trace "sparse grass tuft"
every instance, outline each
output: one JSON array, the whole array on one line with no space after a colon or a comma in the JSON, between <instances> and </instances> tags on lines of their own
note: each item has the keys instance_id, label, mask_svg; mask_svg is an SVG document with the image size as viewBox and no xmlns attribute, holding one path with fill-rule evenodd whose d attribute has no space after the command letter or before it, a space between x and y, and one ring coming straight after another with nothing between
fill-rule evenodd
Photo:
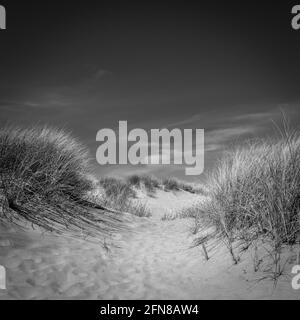
<instances>
[{"instance_id":1,"label":"sparse grass tuft","mask_svg":"<svg viewBox=\"0 0 300 320\"><path fill-rule=\"evenodd\" d=\"M136 202L131 200L131 201L128 202L126 207L124 208L126 211L139 217L144 217L148 218L152 216L152 214L150 210L148 208L146 203Z\"/></svg>"},{"instance_id":2,"label":"sparse grass tuft","mask_svg":"<svg viewBox=\"0 0 300 320\"><path fill-rule=\"evenodd\" d=\"M163 187L165 191L178 191L182 190L187 192L201 194L205 194L206 192L205 187L200 184L195 184L182 181L176 178L171 177L167 178L162 181L157 178L153 176L145 175L136 175L136 174L127 178L127 183L131 186L135 187L139 189L143 187L145 188L147 192L151 194L155 193L156 189L162 188Z\"/></svg>"},{"instance_id":3,"label":"sparse grass tuft","mask_svg":"<svg viewBox=\"0 0 300 320\"><path fill-rule=\"evenodd\" d=\"M113 208L119 211L122 211L130 213L140 217L150 217L151 214L146 205L141 204L138 200L135 200L136 194L129 183L115 178L108 177L100 180L100 184L103 188L105 192L105 196L103 201L103 205L108 207Z\"/></svg>"},{"instance_id":4,"label":"sparse grass tuft","mask_svg":"<svg viewBox=\"0 0 300 320\"><path fill-rule=\"evenodd\" d=\"M104 189L107 197L110 198L118 198L122 197L125 199L130 198L130 197L134 198L136 195L135 191L132 189L130 185L123 181L122 180L111 177L105 177L100 180L100 184Z\"/></svg>"},{"instance_id":5,"label":"sparse grass tuft","mask_svg":"<svg viewBox=\"0 0 300 320\"><path fill-rule=\"evenodd\" d=\"M180 190L180 183L177 179L173 178L168 178L164 180L163 181L163 185L165 190L168 191L176 191Z\"/></svg>"},{"instance_id":6,"label":"sparse grass tuft","mask_svg":"<svg viewBox=\"0 0 300 320\"><path fill-rule=\"evenodd\" d=\"M168 191L178 191L182 190L190 193L205 194L206 192L205 187L200 184L195 184L183 181L178 180L180 179L174 178L168 178L164 180L163 180L162 184L163 184L165 190Z\"/></svg>"},{"instance_id":7,"label":"sparse grass tuft","mask_svg":"<svg viewBox=\"0 0 300 320\"><path fill-rule=\"evenodd\" d=\"M157 190L156 189L160 187L160 181L156 178L152 176L144 175L145 176L141 176L141 181L144 185L148 193L153 193Z\"/></svg>"},{"instance_id":8,"label":"sparse grass tuft","mask_svg":"<svg viewBox=\"0 0 300 320\"><path fill-rule=\"evenodd\" d=\"M150 193L155 193L156 189L158 189L159 188L161 183L156 177L147 175L131 175L127 180L128 184L137 188L142 188L140 187L144 186L147 192Z\"/></svg>"},{"instance_id":9,"label":"sparse grass tuft","mask_svg":"<svg viewBox=\"0 0 300 320\"><path fill-rule=\"evenodd\" d=\"M140 187L141 180L141 176L134 174L136 175L130 175L132 176L128 177L127 182L128 180L129 185L134 186L138 188Z\"/></svg>"},{"instance_id":10,"label":"sparse grass tuft","mask_svg":"<svg viewBox=\"0 0 300 320\"><path fill-rule=\"evenodd\" d=\"M187 207L173 213L166 213L162 216L161 220L164 221L168 221L178 219L182 219L191 218L197 220L199 216L200 213L199 204L194 204L194 205Z\"/></svg>"}]
</instances>

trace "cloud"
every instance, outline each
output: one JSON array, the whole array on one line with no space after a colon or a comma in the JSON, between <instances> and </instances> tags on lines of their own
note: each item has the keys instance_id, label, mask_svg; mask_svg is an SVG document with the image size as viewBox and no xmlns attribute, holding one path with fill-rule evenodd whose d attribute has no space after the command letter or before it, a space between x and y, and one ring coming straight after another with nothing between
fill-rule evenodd
<instances>
[{"instance_id":1,"label":"cloud","mask_svg":"<svg viewBox=\"0 0 300 320\"><path fill-rule=\"evenodd\" d=\"M69 107L73 105L73 100L63 93L59 92L59 90L41 88L37 89L30 94L26 93L23 97L19 97L15 99L9 99L0 101L0 108L11 111L15 109L25 112L29 109L37 109L58 108L62 108Z\"/></svg>"},{"instance_id":2,"label":"cloud","mask_svg":"<svg viewBox=\"0 0 300 320\"><path fill-rule=\"evenodd\" d=\"M244 114L240 114L235 116L229 116L222 118L218 118L213 127L205 130L205 152L209 154L208 161L213 161L228 145L234 141L241 140L257 136L264 132L267 128L266 123L269 119L274 119L278 114L278 112L269 111L271 112L256 112ZM182 151L180 150L174 150L171 146L171 159L172 164L168 165L158 164L160 165L152 165L153 160L160 160L159 164L164 157L166 159L168 154L166 154L164 149L162 149L162 155L158 154L152 154L149 152L147 165L133 166L129 165L125 166L118 166L114 168L110 167L109 174L125 177L133 173L142 174L152 174L161 177L176 175L177 176L184 176L184 172L185 166ZM192 125L201 121L201 114L195 114L195 115L177 122L170 123L166 126L170 128L176 126L180 128L181 125L189 124L193 127ZM182 165L173 165L174 157L180 157L183 161ZM192 152L192 150L188 150L185 152ZM210 166L210 164L206 164L206 166Z\"/></svg>"},{"instance_id":3,"label":"cloud","mask_svg":"<svg viewBox=\"0 0 300 320\"><path fill-rule=\"evenodd\" d=\"M171 147L170 151L165 148L162 148L161 153L162 154L152 154L150 153L144 160L150 165L154 163L163 163L161 162L167 163L168 161L172 163L176 161L179 162L183 162L183 158L184 154L182 150L177 150Z\"/></svg>"},{"instance_id":4,"label":"cloud","mask_svg":"<svg viewBox=\"0 0 300 320\"><path fill-rule=\"evenodd\" d=\"M20 89L18 95L12 96L2 97L2 101L0 101L0 110L11 111L19 110L23 112L26 112L28 108L37 109L66 108L79 109L83 109L82 106L86 106L98 100L99 98L99 85L98 80L112 74L110 71L100 68L95 70L91 71L85 76L77 77L71 84L57 85L42 85L38 84L28 85L24 84ZM97 92L93 99L93 91L91 95L91 90Z\"/></svg>"},{"instance_id":5,"label":"cloud","mask_svg":"<svg viewBox=\"0 0 300 320\"><path fill-rule=\"evenodd\" d=\"M258 127L254 125L251 125L247 126L240 126L228 128L217 129L209 131L206 137L206 142L211 142L218 143L226 141L239 137L257 132Z\"/></svg>"},{"instance_id":6,"label":"cloud","mask_svg":"<svg viewBox=\"0 0 300 320\"><path fill-rule=\"evenodd\" d=\"M245 121L260 121L271 120L280 116L280 113L278 109L267 112L260 112L241 114L228 116L221 118L217 118L218 121L222 123L227 123ZM193 126L199 123L199 121L203 120L204 115L199 113L200 114L195 114L185 119L173 122L166 124L166 127L174 127L178 126L189 125L188 124Z\"/></svg>"},{"instance_id":7,"label":"cloud","mask_svg":"<svg viewBox=\"0 0 300 320\"><path fill-rule=\"evenodd\" d=\"M247 137L256 135L263 129L259 126L253 125L246 126L238 126L234 127L217 129L209 131L205 133L205 152L213 152L222 150L228 144L239 139Z\"/></svg>"},{"instance_id":8,"label":"cloud","mask_svg":"<svg viewBox=\"0 0 300 320\"><path fill-rule=\"evenodd\" d=\"M166 126L166 128L175 127L181 126L189 124L194 124L200 120L201 120L202 116L201 114L196 114L190 117L176 122L168 123Z\"/></svg>"},{"instance_id":9,"label":"cloud","mask_svg":"<svg viewBox=\"0 0 300 320\"><path fill-rule=\"evenodd\" d=\"M144 175L148 175L157 174L161 171L165 176L178 169L179 166L176 166L176 170L174 165L136 165L134 166L129 164L127 165L119 165L103 167L101 169L101 176L106 175L106 176L125 177L125 178L133 174ZM184 170L183 166L181 170Z\"/></svg>"},{"instance_id":10,"label":"cloud","mask_svg":"<svg viewBox=\"0 0 300 320\"><path fill-rule=\"evenodd\" d=\"M31 109L43 107L40 103L29 101L23 101L25 102L19 101L0 101L0 109L3 111L21 111L23 112L29 109Z\"/></svg>"},{"instance_id":11,"label":"cloud","mask_svg":"<svg viewBox=\"0 0 300 320\"><path fill-rule=\"evenodd\" d=\"M224 117L218 117L213 125L213 127L209 129L204 128L205 132L205 152L214 151L220 151L230 142L253 135L257 135L267 128L271 123L271 121L277 119L280 115L280 111L277 109L271 109L271 111L257 112L233 115ZM195 128L199 128L199 122L201 125L201 119L204 119L204 115L199 113L185 119L176 122L168 123L165 127L178 127L188 125Z\"/></svg>"},{"instance_id":12,"label":"cloud","mask_svg":"<svg viewBox=\"0 0 300 320\"><path fill-rule=\"evenodd\" d=\"M96 80L98 80L106 76L112 75L112 72L104 69L98 69L94 74L92 78Z\"/></svg>"},{"instance_id":13,"label":"cloud","mask_svg":"<svg viewBox=\"0 0 300 320\"><path fill-rule=\"evenodd\" d=\"M232 117L232 121L263 121L261 120L265 121L267 119L271 120L279 116L279 112L265 112L251 113L243 114Z\"/></svg>"}]
</instances>

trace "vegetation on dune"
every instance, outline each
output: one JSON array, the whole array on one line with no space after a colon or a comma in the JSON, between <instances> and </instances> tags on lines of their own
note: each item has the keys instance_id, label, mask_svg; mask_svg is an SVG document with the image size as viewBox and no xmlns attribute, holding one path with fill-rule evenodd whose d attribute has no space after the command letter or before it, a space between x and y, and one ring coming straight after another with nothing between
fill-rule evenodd
<instances>
[{"instance_id":1,"label":"vegetation on dune","mask_svg":"<svg viewBox=\"0 0 300 320\"><path fill-rule=\"evenodd\" d=\"M280 263L281 251L284 246L300 243L300 132L288 133L287 129L280 139L275 139L251 141L224 154L218 165L209 175L206 188L171 178L161 181L154 177L133 175L125 181L108 177L96 183L89 178L90 164L88 152L83 145L64 131L46 127L35 126L30 128L8 127L0 129L0 222L22 224L20 219L35 224L46 230L63 233L67 230L86 236L98 234L103 235L122 228L124 220L119 212L128 212L140 217L152 216L147 206L138 201L136 189L144 187L148 193L153 193L159 188L169 191L183 190L188 192L208 195L207 200L196 206L183 209L175 215L165 215L161 220L171 220L177 218L195 218L194 234L204 228L211 231L198 239L196 244L201 244L206 251L205 243L211 238L226 244L236 264L239 260L237 248L244 250L252 246L256 249L263 239L273 249L268 253L274 263L273 279L277 279L283 272ZM100 201L88 196L95 191L102 189L105 197ZM262 261L256 252L256 261Z\"/></svg>"},{"instance_id":2,"label":"vegetation on dune","mask_svg":"<svg viewBox=\"0 0 300 320\"><path fill-rule=\"evenodd\" d=\"M63 233L67 230L84 235L105 234L122 227L123 218L114 211L115 209L132 213L138 216L147 217L151 215L146 205L134 201L136 194L132 187L135 183L131 179L131 183L113 178L102 178L98 185L90 179L90 162L89 155L85 147L68 133L51 127L34 126L27 128L11 126L0 129L0 194L1 202L0 223L13 223L21 225L26 221L35 224L48 231ZM143 176L138 179L143 182L147 190L152 192L160 184L153 178ZM100 185L105 191L105 199L100 205L98 200L89 196ZM110 206L113 210L109 210L105 206Z\"/></svg>"},{"instance_id":3,"label":"vegetation on dune","mask_svg":"<svg viewBox=\"0 0 300 320\"><path fill-rule=\"evenodd\" d=\"M136 196L136 192L132 188L131 184L125 181L111 177L107 177L100 180L99 184L104 190L105 196L102 202L103 205L121 211L130 213L140 217L149 217L152 215L145 204L141 204L138 200L135 201Z\"/></svg>"},{"instance_id":4,"label":"vegetation on dune","mask_svg":"<svg viewBox=\"0 0 300 320\"><path fill-rule=\"evenodd\" d=\"M93 215L85 198L86 194L92 187L92 183L87 177L90 168L88 152L78 141L63 131L52 128L35 126L28 129L10 126L0 129L0 189L7 202L7 209L3 210L0 218L3 223L9 221L17 223L21 216L30 222L38 225L47 230L61 232L66 229L76 230L87 234L97 232L106 232L109 226L113 228L118 219L117 217L110 218L109 215Z\"/></svg>"},{"instance_id":5,"label":"vegetation on dune","mask_svg":"<svg viewBox=\"0 0 300 320\"><path fill-rule=\"evenodd\" d=\"M202 202L199 202L199 205L198 203L184 208L173 213L167 213L162 216L161 220L164 221L168 221L172 220L179 219L191 218L195 220L195 224L197 221L196 221L200 212L199 207L200 205L201 207Z\"/></svg>"},{"instance_id":6,"label":"vegetation on dune","mask_svg":"<svg viewBox=\"0 0 300 320\"><path fill-rule=\"evenodd\" d=\"M241 245L244 249L254 244L262 238L267 240L273 249L272 254L279 254L284 245L292 245L300 241L300 137L299 132L287 134L287 129L280 139L274 140L261 140L249 142L242 147L238 147L231 151L226 153L220 161L216 169L211 172L208 181L208 193L210 200L205 202L201 209L201 220L214 227L216 238L226 242L235 262L239 261L234 252L233 244ZM204 239L198 239L200 243Z\"/></svg>"},{"instance_id":7,"label":"vegetation on dune","mask_svg":"<svg viewBox=\"0 0 300 320\"><path fill-rule=\"evenodd\" d=\"M140 187L141 180L141 176L139 175L134 174L134 175L129 176L127 179L129 185L137 187Z\"/></svg>"},{"instance_id":8,"label":"vegetation on dune","mask_svg":"<svg viewBox=\"0 0 300 320\"><path fill-rule=\"evenodd\" d=\"M12 202L17 201L21 201L32 195L39 195L50 198L53 196L58 195L73 199L80 198L85 192L91 188L91 184L85 177L89 170L89 160L87 151L80 143L62 131L43 127L34 127L26 129L13 127L9 127L0 130L0 157L1 179L2 184L4 184L8 200Z\"/></svg>"},{"instance_id":9,"label":"vegetation on dune","mask_svg":"<svg viewBox=\"0 0 300 320\"><path fill-rule=\"evenodd\" d=\"M156 189L158 189L160 187L161 183L158 179L153 176L146 175L142 175L144 176L141 176L141 180L145 187L148 193L154 193Z\"/></svg>"},{"instance_id":10,"label":"vegetation on dune","mask_svg":"<svg viewBox=\"0 0 300 320\"><path fill-rule=\"evenodd\" d=\"M158 189L163 189L166 191L179 191L183 190L187 192L194 193L203 194L206 192L204 187L200 184L194 184L179 180L179 179L172 177L167 178L161 181L157 178L153 176L145 175L135 175L128 176L127 183L131 186L139 189L144 187L149 194L154 193Z\"/></svg>"},{"instance_id":11,"label":"vegetation on dune","mask_svg":"<svg viewBox=\"0 0 300 320\"><path fill-rule=\"evenodd\" d=\"M102 186L105 192L107 198L112 198L112 199L121 197L125 199L130 198L134 198L136 195L135 191L125 182L119 179L117 179L113 177L107 177L100 179L99 185Z\"/></svg>"},{"instance_id":12,"label":"vegetation on dune","mask_svg":"<svg viewBox=\"0 0 300 320\"><path fill-rule=\"evenodd\" d=\"M147 192L150 193L155 193L156 189L160 188L161 184L161 181L155 177L154 176L144 175L136 175L136 174L127 178L127 180L128 184L137 188L142 188L140 187L144 186Z\"/></svg>"},{"instance_id":13,"label":"vegetation on dune","mask_svg":"<svg viewBox=\"0 0 300 320\"><path fill-rule=\"evenodd\" d=\"M162 183L164 187L164 190L169 191L177 191L182 190L187 192L201 194L205 194L206 192L205 187L200 184L194 184L183 181L178 180L180 179L172 178L171 176L171 178L164 179Z\"/></svg>"},{"instance_id":14,"label":"vegetation on dune","mask_svg":"<svg viewBox=\"0 0 300 320\"><path fill-rule=\"evenodd\" d=\"M164 179L162 183L164 187L164 190L169 191L178 191L180 188L180 184L178 180L174 178L166 178L168 179Z\"/></svg>"}]
</instances>

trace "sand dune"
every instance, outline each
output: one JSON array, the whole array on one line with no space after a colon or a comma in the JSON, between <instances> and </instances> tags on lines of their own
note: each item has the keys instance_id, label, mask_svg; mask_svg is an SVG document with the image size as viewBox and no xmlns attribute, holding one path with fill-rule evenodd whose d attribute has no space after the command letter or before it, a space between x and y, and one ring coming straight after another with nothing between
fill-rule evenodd
<instances>
[{"instance_id":1,"label":"sand dune","mask_svg":"<svg viewBox=\"0 0 300 320\"><path fill-rule=\"evenodd\" d=\"M225 248L220 247L209 252L210 259L206 261L200 247L191 247L194 237L191 232L194 222L192 218L167 221L160 220L166 214L174 214L184 207L200 201L204 197L184 192L170 192L158 191L155 197L149 197L141 192L137 201L145 201L153 213L151 218L131 217L131 231L114 236L115 239L107 239L107 248L83 240L59 237L49 234L41 234L37 229L24 232L2 229L0 236L0 264L7 268L7 290L0 290L0 299L251 299L300 299L299 293L291 288L290 279L283 278L274 289L272 281L254 281L259 275L253 272L249 253L243 255L239 265L233 265L230 257ZM118 246L110 247L111 240Z\"/></svg>"}]
</instances>

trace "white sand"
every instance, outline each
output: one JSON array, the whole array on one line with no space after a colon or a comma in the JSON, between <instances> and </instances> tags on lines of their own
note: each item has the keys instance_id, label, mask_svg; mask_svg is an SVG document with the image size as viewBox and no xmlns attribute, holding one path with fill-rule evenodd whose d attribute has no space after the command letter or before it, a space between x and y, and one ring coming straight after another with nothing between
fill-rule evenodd
<instances>
[{"instance_id":1,"label":"white sand","mask_svg":"<svg viewBox=\"0 0 300 320\"><path fill-rule=\"evenodd\" d=\"M23 233L2 229L0 235L0 264L7 268L7 290L0 290L0 299L238 299L300 299L300 291L291 289L291 280L282 278L274 290L273 282L267 280L258 282L252 281L263 274L253 272L253 264L249 253L242 255L239 265L233 265L230 256L223 246L209 253L210 259L206 262L200 247L190 248L194 237L191 233L194 219L178 219L170 221L162 221L161 217L166 213L173 214L182 208L202 200L201 196L180 192L175 193L158 191L154 198L140 194L140 201L146 201L153 214L151 218L132 217L132 232L117 236L120 248L115 247L109 252L100 246L83 240L67 239L52 235L43 235L33 230ZM286 272L290 272L289 265Z\"/></svg>"}]
</instances>

